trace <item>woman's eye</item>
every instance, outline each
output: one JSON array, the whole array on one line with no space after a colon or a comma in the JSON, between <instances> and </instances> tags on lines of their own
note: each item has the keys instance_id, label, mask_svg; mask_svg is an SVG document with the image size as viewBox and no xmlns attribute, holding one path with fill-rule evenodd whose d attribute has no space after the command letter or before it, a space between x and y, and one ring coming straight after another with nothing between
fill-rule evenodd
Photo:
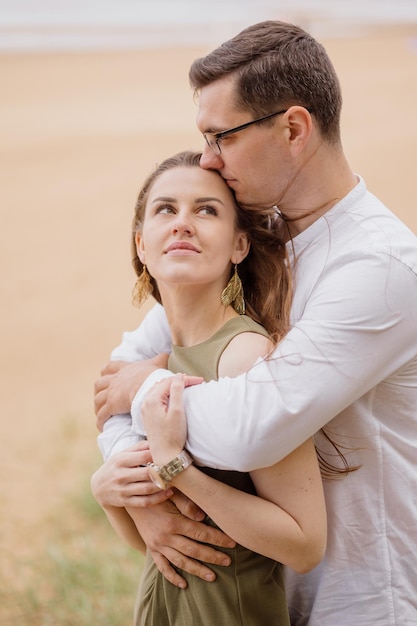
<instances>
[{"instance_id":1,"label":"woman's eye","mask_svg":"<svg viewBox=\"0 0 417 626\"><path fill-rule=\"evenodd\" d=\"M199 212L200 214L209 215L217 215L217 210L212 206L206 206L208 205L199 208Z\"/></svg>"},{"instance_id":2,"label":"woman's eye","mask_svg":"<svg viewBox=\"0 0 417 626\"><path fill-rule=\"evenodd\" d=\"M157 207L155 212L158 214L169 214L174 212L174 208L170 205L165 204Z\"/></svg>"}]
</instances>

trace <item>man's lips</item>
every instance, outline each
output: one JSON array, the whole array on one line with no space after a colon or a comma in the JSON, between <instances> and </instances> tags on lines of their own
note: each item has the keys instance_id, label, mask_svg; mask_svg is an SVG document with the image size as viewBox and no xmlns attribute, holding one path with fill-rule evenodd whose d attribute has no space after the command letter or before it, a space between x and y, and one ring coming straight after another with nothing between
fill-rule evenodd
<instances>
[{"instance_id":1,"label":"man's lips","mask_svg":"<svg viewBox=\"0 0 417 626\"><path fill-rule=\"evenodd\" d=\"M184 242L175 242L169 245L165 251L166 254L173 254L178 253L176 254L198 253L200 252L194 245L188 242Z\"/></svg>"}]
</instances>

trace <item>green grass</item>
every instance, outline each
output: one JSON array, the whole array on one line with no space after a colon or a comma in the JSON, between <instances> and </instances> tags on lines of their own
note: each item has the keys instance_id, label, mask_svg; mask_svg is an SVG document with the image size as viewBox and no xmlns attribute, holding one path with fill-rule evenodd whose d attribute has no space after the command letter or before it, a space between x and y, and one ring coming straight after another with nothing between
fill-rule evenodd
<instances>
[{"instance_id":1,"label":"green grass","mask_svg":"<svg viewBox=\"0 0 417 626\"><path fill-rule=\"evenodd\" d=\"M10 577L4 574L0 580L0 625L11 626L130 626L133 622L133 610L143 557L123 544L111 528L105 516L89 492L89 488L85 488L81 497L68 503L65 511L60 511L59 519L52 519L48 524L51 528L52 535L40 553L33 555L29 561L16 564L17 570L12 579L16 582L10 583Z\"/></svg>"}]
</instances>

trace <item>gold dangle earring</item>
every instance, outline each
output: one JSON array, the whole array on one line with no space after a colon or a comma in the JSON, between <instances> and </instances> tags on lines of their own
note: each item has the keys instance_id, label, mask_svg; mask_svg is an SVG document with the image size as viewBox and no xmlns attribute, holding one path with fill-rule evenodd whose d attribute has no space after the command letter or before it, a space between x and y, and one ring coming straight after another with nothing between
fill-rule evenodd
<instances>
[{"instance_id":1,"label":"gold dangle earring","mask_svg":"<svg viewBox=\"0 0 417 626\"><path fill-rule=\"evenodd\" d=\"M226 307L232 305L236 312L242 315L245 313L245 305L243 287L242 283L237 270L237 263L234 267L234 272L228 283L222 292L221 296L221 300L222 304Z\"/></svg>"},{"instance_id":2,"label":"gold dangle earring","mask_svg":"<svg viewBox=\"0 0 417 626\"><path fill-rule=\"evenodd\" d=\"M146 265L143 265L143 269L141 273L137 279L136 283L132 292L132 301L135 306L140 307L145 300L152 294L153 290L153 286L151 282L151 278L147 270Z\"/></svg>"}]
</instances>

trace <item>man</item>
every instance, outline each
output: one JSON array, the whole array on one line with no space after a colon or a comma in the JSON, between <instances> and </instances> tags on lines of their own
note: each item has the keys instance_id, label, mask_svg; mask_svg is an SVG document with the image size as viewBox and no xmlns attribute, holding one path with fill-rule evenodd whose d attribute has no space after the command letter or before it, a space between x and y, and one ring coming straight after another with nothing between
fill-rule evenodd
<instances>
[{"instance_id":1,"label":"man","mask_svg":"<svg viewBox=\"0 0 417 626\"><path fill-rule=\"evenodd\" d=\"M325 560L312 573L299 577L288 571L287 592L292 624L315 626L405 626L417 623L417 607L414 556L417 545L417 238L366 189L364 181L352 173L343 152L339 129L341 98L338 79L323 47L299 27L279 22L266 22L250 27L191 66L190 79L199 96L197 124L206 141L201 167L218 170L234 191L239 202L256 210L276 206L289 232L288 250L293 272L294 290L291 314L292 327L269 361L258 364L248 375L189 388L184 394L189 436L187 448L200 464L245 471L275 463L324 426L332 439L343 449L349 466L358 470L324 482L329 522L329 539ZM140 404L146 391L167 373L150 364L112 365L97 382L96 406L99 425L112 414L131 411L136 428L140 433ZM137 331L127 335L115 358L151 357L169 348L162 308L156 307ZM171 539L164 535L166 545L159 550L152 538L154 551L191 572L204 575L195 560L205 558L192 541L196 531L181 530L181 517ZM331 449L318 439L323 456L332 461ZM146 541L153 536L145 519L151 506L143 512ZM169 380L155 388L160 395L169 392ZM152 371L139 393L137 388ZM189 534L185 545L178 537Z\"/></svg>"}]
</instances>

